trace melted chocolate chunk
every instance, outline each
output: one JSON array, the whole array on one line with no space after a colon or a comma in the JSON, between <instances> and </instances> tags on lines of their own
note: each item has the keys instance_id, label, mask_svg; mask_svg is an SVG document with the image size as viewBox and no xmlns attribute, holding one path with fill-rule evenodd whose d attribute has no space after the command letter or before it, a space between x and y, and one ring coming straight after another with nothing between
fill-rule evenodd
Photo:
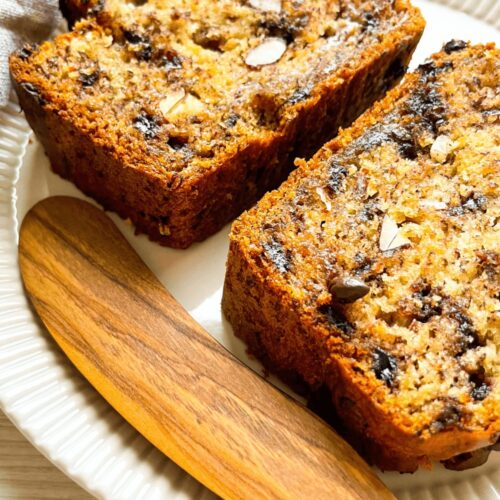
<instances>
[{"instance_id":1,"label":"melted chocolate chunk","mask_svg":"<svg viewBox=\"0 0 500 500\"><path fill-rule=\"evenodd\" d=\"M388 387L392 387L396 376L398 367L396 358L382 349L377 347L373 353L373 363L372 368L377 378L384 381Z\"/></svg>"},{"instance_id":2,"label":"melted chocolate chunk","mask_svg":"<svg viewBox=\"0 0 500 500\"><path fill-rule=\"evenodd\" d=\"M123 32L125 40L132 45L140 46L138 51L134 51L134 53L139 60L149 61L152 57L153 49L150 41L148 37L129 30L124 30Z\"/></svg>"},{"instance_id":3,"label":"melted chocolate chunk","mask_svg":"<svg viewBox=\"0 0 500 500\"><path fill-rule=\"evenodd\" d=\"M454 52L462 50L467 47L468 44L465 42L466 41L453 39L447 43L443 46L443 50L448 54L450 54Z\"/></svg>"},{"instance_id":4,"label":"melted chocolate chunk","mask_svg":"<svg viewBox=\"0 0 500 500\"><path fill-rule=\"evenodd\" d=\"M342 312L336 309L331 305L327 304L320 307L319 312L326 316L328 322L339 330L344 334L348 336L352 334L354 330L354 326L349 322Z\"/></svg>"},{"instance_id":5,"label":"melted chocolate chunk","mask_svg":"<svg viewBox=\"0 0 500 500\"><path fill-rule=\"evenodd\" d=\"M464 353L467 349L473 349L482 346L483 343L478 336L477 332L474 327L471 319L465 314L457 309L456 307L452 306L446 313L458 323L458 332L461 337L459 342L460 354Z\"/></svg>"},{"instance_id":6,"label":"melted chocolate chunk","mask_svg":"<svg viewBox=\"0 0 500 500\"><path fill-rule=\"evenodd\" d=\"M347 169L333 160L330 165L328 187L334 194L338 194L342 190L344 186L345 178L348 174Z\"/></svg>"},{"instance_id":7,"label":"melted chocolate chunk","mask_svg":"<svg viewBox=\"0 0 500 500\"><path fill-rule=\"evenodd\" d=\"M430 80L434 80L438 75L444 72L452 70L454 66L451 61L446 61L439 65L433 60L430 60L418 66L417 70L422 74L424 83Z\"/></svg>"},{"instance_id":8,"label":"melted chocolate chunk","mask_svg":"<svg viewBox=\"0 0 500 500\"><path fill-rule=\"evenodd\" d=\"M133 122L133 126L143 134L147 139L151 139L156 136L159 126L157 120L152 116L148 114L144 113L135 118Z\"/></svg>"},{"instance_id":9,"label":"melted chocolate chunk","mask_svg":"<svg viewBox=\"0 0 500 500\"><path fill-rule=\"evenodd\" d=\"M446 108L443 102L441 95L437 90L426 87L422 88L418 88L406 102L405 106L408 112L418 118L424 126L436 134L441 126L445 121L446 117Z\"/></svg>"},{"instance_id":10,"label":"melted chocolate chunk","mask_svg":"<svg viewBox=\"0 0 500 500\"><path fill-rule=\"evenodd\" d=\"M435 303L431 287L425 282L418 291L413 294L413 298L419 303L420 307L415 312L414 316L416 320L423 323L427 323L433 316L440 316L443 311L441 303Z\"/></svg>"},{"instance_id":11,"label":"melted chocolate chunk","mask_svg":"<svg viewBox=\"0 0 500 500\"><path fill-rule=\"evenodd\" d=\"M478 211L485 212L486 210L488 201L486 197L480 193L474 193L462 201L461 205L453 207L448 210L448 214L451 216L462 216L467 213L472 213Z\"/></svg>"},{"instance_id":12,"label":"melted chocolate chunk","mask_svg":"<svg viewBox=\"0 0 500 500\"><path fill-rule=\"evenodd\" d=\"M92 73L88 74L81 71L80 70L80 74L79 79L82 85L82 87L90 87L94 85L98 80L100 75L100 70L96 70Z\"/></svg>"},{"instance_id":13,"label":"melted chocolate chunk","mask_svg":"<svg viewBox=\"0 0 500 500\"><path fill-rule=\"evenodd\" d=\"M441 413L431 425L430 428L432 432L439 432L455 425L460 421L461 415L461 411L459 407L455 403L449 402L445 406Z\"/></svg>"},{"instance_id":14,"label":"melted chocolate chunk","mask_svg":"<svg viewBox=\"0 0 500 500\"><path fill-rule=\"evenodd\" d=\"M41 94L39 89L34 84L27 82L23 83L21 83L20 86L24 91L34 98L37 103L41 106L45 105L46 101L45 100Z\"/></svg>"},{"instance_id":15,"label":"melted chocolate chunk","mask_svg":"<svg viewBox=\"0 0 500 500\"><path fill-rule=\"evenodd\" d=\"M307 24L310 18L306 15L293 17L286 14L277 16L270 15L260 23L260 27L264 30L267 36L272 37L276 37L284 39L289 44L293 42L296 37L303 29Z\"/></svg>"},{"instance_id":16,"label":"melted chocolate chunk","mask_svg":"<svg viewBox=\"0 0 500 500\"><path fill-rule=\"evenodd\" d=\"M287 102L292 105L303 101L307 99L310 95L311 89L308 87L303 87L305 88L300 88L296 89L292 95L288 98Z\"/></svg>"},{"instance_id":17,"label":"melted chocolate chunk","mask_svg":"<svg viewBox=\"0 0 500 500\"><path fill-rule=\"evenodd\" d=\"M390 128L390 133L391 137L396 143L398 147L399 152L404 158L412 160L416 158L418 154L418 149L415 143L412 133L407 129L397 125L395 125Z\"/></svg>"},{"instance_id":18,"label":"melted chocolate chunk","mask_svg":"<svg viewBox=\"0 0 500 500\"><path fill-rule=\"evenodd\" d=\"M281 273L286 273L290 268L290 259L282 245L272 238L269 243L264 243L263 246L266 255L273 263Z\"/></svg>"}]
</instances>

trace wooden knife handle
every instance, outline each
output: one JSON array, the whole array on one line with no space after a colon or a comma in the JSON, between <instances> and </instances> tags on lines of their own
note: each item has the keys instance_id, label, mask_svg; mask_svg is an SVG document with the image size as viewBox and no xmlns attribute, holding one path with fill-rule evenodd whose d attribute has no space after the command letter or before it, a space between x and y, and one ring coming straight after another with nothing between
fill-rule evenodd
<instances>
[{"instance_id":1,"label":"wooden knife handle","mask_svg":"<svg viewBox=\"0 0 500 500\"><path fill-rule=\"evenodd\" d=\"M392 498L391 494L356 452L319 418L272 386L238 361L194 321L165 289L132 248L105 213L84 201L67 197L53 197L40 202L27 214L20 231L19 259L26 289L37 311L53 337L77 368L116 410L153 444L193 476L219 495L229 498Z\"/></svg>"}]
</instances>

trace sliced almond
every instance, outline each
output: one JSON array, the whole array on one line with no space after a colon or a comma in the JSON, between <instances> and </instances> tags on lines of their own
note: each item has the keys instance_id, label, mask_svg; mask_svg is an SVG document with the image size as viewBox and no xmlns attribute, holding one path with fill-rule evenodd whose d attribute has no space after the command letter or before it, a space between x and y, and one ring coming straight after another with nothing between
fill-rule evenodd
<instances>
[{"instance_id":1,"label":"sliced almond","mask_svg":"<svg viewBox=\"0 0 500 500\"><path fill-rule=\"evenodd\" d=\"M249 0L249 4L254 8L264 11L268 11L280 13L281 9L281 0Z\"/></svg>"},{"instance_id":2,"label":"sliced almond","mask_svg":"<svg viewBox=\"0 0 500 500\"><path fill-rule=\"evenodd\" d=\"M332 207L332 204L324 190L320 187L318 187L317 189L316 187L316 192L328 211L331 211Z\"/></svg>"},{"instance_id":3,"label":"sliced almond","mask_svg":"<svg viewBox=\"0 0 500 500\"><path fill-rule=\"evenodd\" d=\"M174 90L168 93L167 96L160 101L159 106L161 113L165 116L167 116L185 96L185 91L182 87L181 89Z\"/></svg>"},{"instance_id":4,"label":"sliced almond","mask_svg":"<svg viewBox=\"0 0 500 500\"><path fill-rule=\"evenodd\" d=\"M382 224L379 241L379 247L382 252L393 250L411 243L409 240L401 234L401 230L395 221L385 214Z\"/></svg>"},{"instance_id":5,"label":"sliced almond","mask_svg":"<svg viewBox=\"0 0 500 500\"><path fill-rule=\"evenodd\" d=\"M266 39L259 45L250 51L246 57L245 62L247 65L255 67L272 64L278 61L282 56L286 50L286 43L283 39L275 37L271 37Z\"/></svg>"},{"instance_id":6,"label":"sliced almond","mask_svg":"<svg viewBox=\"0 0 500 500\"><path fill-rule=\"evenodd\" d=\"M171 112L169 116L188 115L196 115L200 113L205 110L205 107L201 100L189 93L187 93L184 98L175 107Z\"/></svg>"},{"instance_id":7,"label":"sliced almond","mask_svg":"<svg viewBox=\"0 0 500 500\"><path fill-rule=\"evenodd\" d=\"M439 135L436 139L432 145L430 151L430 155L433 160L438 163L444 163L447 159L453 147L453 142L448 136L444 135Z\"/></svg>"}]
</instances>

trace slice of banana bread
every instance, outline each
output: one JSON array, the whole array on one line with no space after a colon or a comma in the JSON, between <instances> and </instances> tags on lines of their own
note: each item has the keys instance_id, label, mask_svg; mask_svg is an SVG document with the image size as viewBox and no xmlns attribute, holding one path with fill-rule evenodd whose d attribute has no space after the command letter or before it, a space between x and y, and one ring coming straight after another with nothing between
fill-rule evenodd
<instances>
[{"instance_id":1,"label":"slice of banana bread","mask_svg":"<svg viewBox=\"0 0 500 500\"><path fill-rule=\"evenodd\" d=\"M11 58L11 71L23 110L49 156L54 170L104 205L132 221L138 230L167 245L181 248L211 235L287 177L296 155L311 155L340 125L349 123L400 79L425 26L419 12L405 0L336 1L318 0L249 1L225 0L215 1L151 0L140 5L116 0L108 0L100 10L93 5L93 15L75 25L74 30L38 47L25 47Z\"/></svg>"},{"instance_id":2,"label":"slice of banana bread","mask_svg":"<svg viewBox=\"0 0 500 500\"><path fill-rule=\"evenodd\" d=\"M222 308L237 333L270 369L289 379L298 374L312 391L326 387L345 428L371 461L383 468L410 472L435 460L450 460L448 466L461 469L473 450L493 445L500 437L500 195L500 52L492 45L468 47L463 41L452 41L355 123L317 153L309 163L303 163L278 190L267 194L254 208L244 214L233 224Z\"/></svg>"}]
</instances>

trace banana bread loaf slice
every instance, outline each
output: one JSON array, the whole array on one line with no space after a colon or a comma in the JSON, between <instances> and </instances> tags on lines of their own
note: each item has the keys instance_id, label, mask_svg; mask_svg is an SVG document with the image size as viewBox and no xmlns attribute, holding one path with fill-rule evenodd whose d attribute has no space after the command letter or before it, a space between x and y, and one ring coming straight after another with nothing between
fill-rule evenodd
<instances>
[{"instance_id":1,"label":"banana bread loaf slice","mask_svg":"<svg viewBox=\"0 0 500 500\"><path fill-rule=\"evenodd\" d=\"M289 380L298 374L312 391L326 387L339 416L355 444L363 443L364 454L382 468L409 472L438 459L457 469L465 467L472 451L494 445L500 435L500 197L500 52L492 45L470 47L462 41L452 41L352 125L295 171L277 191L271 192L233 224L222 308L237 333L268 368Z\"/></svg>"},{"instance_id":2,"label":"banana bread loaf slice","mask_svg":"<svg viewBox=\"0 0 500 500\"><path fill-rule=\"evenodd\" d=\"M333 1L212 1L158 0L135 3L109 0L91 16L76 24L74 30L38 47L25 47L11 58L11 71L22 108L49 156L53 169L108 208L131 220L138 230L165 245L184 247L209 236L286 178L296 155L311 155L340 125L349 123L400 79L425 26L419 12L407 0Z\"/></svg>"}]
</instances>

